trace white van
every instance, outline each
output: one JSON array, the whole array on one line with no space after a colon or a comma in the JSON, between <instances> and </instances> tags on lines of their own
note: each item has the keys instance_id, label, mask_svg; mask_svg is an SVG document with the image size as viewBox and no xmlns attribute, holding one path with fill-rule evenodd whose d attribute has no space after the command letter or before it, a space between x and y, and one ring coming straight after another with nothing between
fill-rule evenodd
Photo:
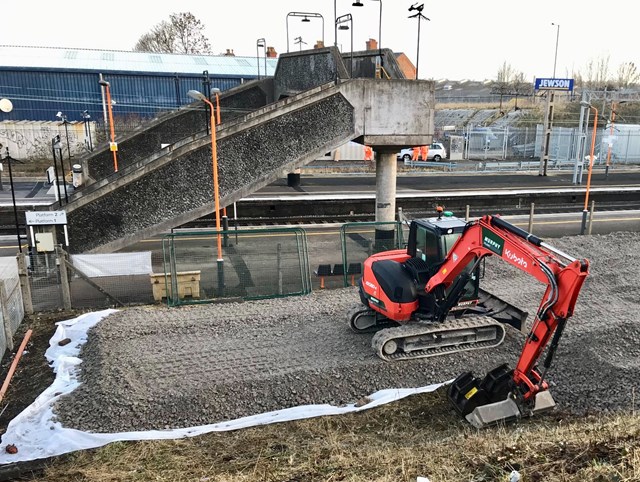
<instances>
[{"instance_id":1,"label":"white van","mask_svg":"<svg viewBox=\"0 0 640 482\"><path fill-rule=\"evenodd\" d=\"M431 160L435 162L439 162L443 159L447 159L447 153L446 149L442 143L437 142L433 142L427 147L429 147L427 156L427 160ZM406 163L411 162L413 153L413 148L408 148L400 151L397 155L397 160L402 160Z\"/></svg>"}]
</instances>

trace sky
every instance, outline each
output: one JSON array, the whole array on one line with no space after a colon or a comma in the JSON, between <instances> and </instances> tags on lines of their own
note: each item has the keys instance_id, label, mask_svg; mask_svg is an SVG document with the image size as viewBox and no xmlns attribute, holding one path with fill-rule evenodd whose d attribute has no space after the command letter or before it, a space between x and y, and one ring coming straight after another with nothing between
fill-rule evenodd
<instances>
[{"instance_id":1,"label":"sky","mask_svg":"<svg viewBox=\"0 0 640 482\"><path fill-rule=\"evenodd\" d=\"M631 0L612 0L605 2L590 0L570 0L537 3L514 0L465 0L436 2L424 0L423 14L431 20L420 22L420 40L419 77L424 79L475 80L494 80L505 62L528 79L553 77L555 63L556 78L570 78L573 72L586 72L587 63L607 60L613 77L621 64L629 61L640 67L636 14ZM309 12L322 15L324 22L324 41L327 46L334 44L334 3L338 16L349 13L353 16L353 50L364 50L366 39L378 37L380 2L376 0L362 0L363 7L352 7L353 0L255 0L231 1L209 0L153 1L110 0L101 3L73 0L55 3L43 0L17 1L5 0L1 10L0 45L17 45L114 50L131 50L139 37L172 13L191 12L202 21L214 55L233 49L238 56L256 56L256 39L263 38L279 53L287 52L287 25L290 51L300 49L293 41L298 36L306 43L302 48L312 48L316 41L323 38L322 20L318 18L303 24L300 17L289 16L289 12ZM382 47L405 53L416 65L418 21L408 18L413 0L382 0ZM344 53L351 50L350 31L338 31L338 45Z\"/></svg>"}]
</instances>

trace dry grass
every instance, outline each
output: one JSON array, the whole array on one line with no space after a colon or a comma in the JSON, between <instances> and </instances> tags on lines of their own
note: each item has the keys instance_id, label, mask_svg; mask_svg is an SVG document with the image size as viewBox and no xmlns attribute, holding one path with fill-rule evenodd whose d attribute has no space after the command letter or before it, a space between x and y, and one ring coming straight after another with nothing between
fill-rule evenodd
<instances>
[{"instance_id":1,"label":"dry grass","mask_svg":"<svg viewBox=\"0 0 640 482\"><path fill-rule=\"evenodd\" d=\"M443 392L432 394L418 395L384 407L351 415L313 419L171 441L115 443L96 450L80 452L59 458L32 480L96 481L282 481L415 481L418 475L427 476L434 482L459 481L505 481L512 470L519 470L525 481L640 481L640 418L633 414L603 417L565 418L559 414L522 421L517 424L478 431L465 424L449 406Z\"/></svg>"}]
</instances>

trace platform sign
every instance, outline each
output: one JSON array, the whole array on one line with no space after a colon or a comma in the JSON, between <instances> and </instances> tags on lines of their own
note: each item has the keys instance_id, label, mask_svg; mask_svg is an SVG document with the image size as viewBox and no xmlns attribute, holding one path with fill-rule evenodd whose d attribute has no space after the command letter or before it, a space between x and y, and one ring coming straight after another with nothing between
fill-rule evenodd
<instances>
[{"instance_id":1,"label":"platform sign","mask_svg":"<svg viewBox=\"0 0 640 482\"><path fill-rule=\"evenodd\" d=\"M536 78L534 86L535 90L548 90L569 91L573 91L574 79L543 78Z\"/></svg>"},{"instance_id":2,"label":"platform sign","mask_svg":"<svg viewBox=\"0 0 640 482\"><path fill-rule=\"evenodd\" d=\"M66 211L27 211L25 213L27 225L31 226L36 225L67 225Z\"/></svg>"}]
</instances>

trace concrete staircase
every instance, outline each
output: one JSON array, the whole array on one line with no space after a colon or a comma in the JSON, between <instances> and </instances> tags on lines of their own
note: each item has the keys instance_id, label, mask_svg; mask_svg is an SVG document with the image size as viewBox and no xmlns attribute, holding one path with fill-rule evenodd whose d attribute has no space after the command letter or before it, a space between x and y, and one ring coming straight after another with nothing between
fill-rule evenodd
<instances>
[{"instance_id":1,"label":"concrete staircase","mask_svg":"<svg viewBox=\"0 0 640 482\"><path fill-rule=\"evenodd\" d=\"M228 206L350 140L354 140L383 150L428 143L433 132L434 83L427 81L349 79L337 49L331 47L281 56L275 78L248 84L227 92L221 98L223 122L217 129L217 141L220 205ZM157 119L147 128L133 133L119 142L119 173L113 173L111 153L105 149L84 160L83 165L92 182L74 195L66 207L71 252L112 252L213 212L214 208L210 135L203 131L204 115L199 103ZM170 145L160 150L160 143Z\"/></svg>"}]
</instances>

